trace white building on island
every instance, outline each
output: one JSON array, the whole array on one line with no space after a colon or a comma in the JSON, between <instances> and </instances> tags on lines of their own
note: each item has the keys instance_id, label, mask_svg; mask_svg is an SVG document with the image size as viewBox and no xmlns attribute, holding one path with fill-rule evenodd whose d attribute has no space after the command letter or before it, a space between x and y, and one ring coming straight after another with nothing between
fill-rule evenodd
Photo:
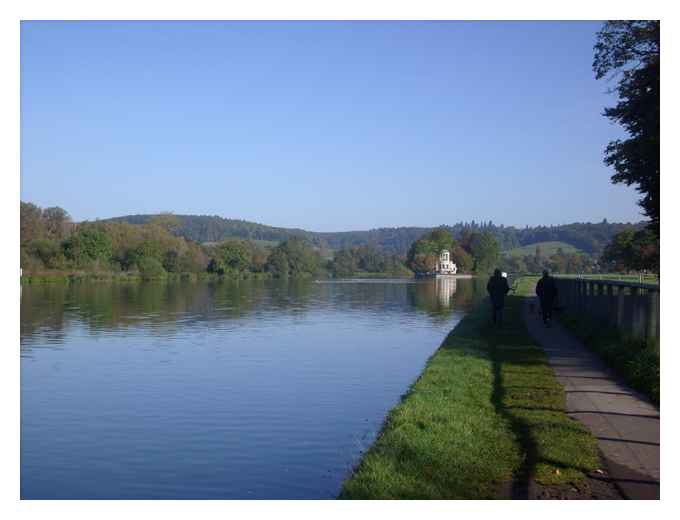
<instances>
[{"instance_id":1,"label":"white building on island","mask_svg":"<svg viewBox=\"0 0 680 520\"><path fill-rule=\"evenodd\" d=\"M437 268L437 272L441 274L457 274L457 265L451 261L450 256L450 252L447 250L441 250L440 256Z\"/></svg>"}]
</instances>

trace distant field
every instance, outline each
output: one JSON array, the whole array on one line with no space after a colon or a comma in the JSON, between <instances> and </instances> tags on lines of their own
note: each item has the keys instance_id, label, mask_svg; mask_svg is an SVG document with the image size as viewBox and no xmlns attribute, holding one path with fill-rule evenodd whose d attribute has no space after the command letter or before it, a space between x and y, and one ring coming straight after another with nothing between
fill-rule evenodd
<instances>
[{"instance_id":1,"label":"distant field","mask_svg":"<svg viewBox=\"0 0 680 520\"><path fill-rule=\"evenodd\" d=\"M256 239L251 241L262 247L276 247L279 243L279 241L264 240L260 240Z\"/></svg>"},{"instance_id":2,"label":"distant field","mask_svg":"<svg viewBox=\"0 0 680 520\"><path fill-rule=\"evenodd\" d=\"M583 251L567 243L558 241L548 241L544 242L540 242L527 245L502 252L503 254L509 256L522 257L535 254L535 251L537 246L541 248L541 252L543 256L548 257L556 253L560 247L565 253L583 253Z\"/></svg>"},{"instance_id":3,"label":"distant field","mask_svg":"<svg viewBox=\"0 0 680 520\"><path fill-rule=\"evenodd\" d=\"M275 247L280 243L277 241L264 240L254 239L245 239L241 237L233 236L235 237L227 237L223 240L228 240L232 239L237 240L247 240L256 244L261 247ZM203 246L213 246L218 244L221 242L203 242Z\"/></svg>"}]
</instances>

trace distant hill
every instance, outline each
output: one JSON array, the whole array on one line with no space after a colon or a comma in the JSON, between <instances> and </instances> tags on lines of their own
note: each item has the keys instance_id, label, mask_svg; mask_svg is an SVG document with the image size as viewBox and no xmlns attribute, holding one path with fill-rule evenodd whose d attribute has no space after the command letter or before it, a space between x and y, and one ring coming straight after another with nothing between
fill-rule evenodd
<instances>
[{"instance_id":1,"label":"distant hill","mask_svg":"<svg viewBox=\"0 0 680 520\"><path fill-rule=\"evenodd\" d=\"M337 250L347 247L371 244L389 253L405 255L412 243L433 228L415 227L382 228L363 231L327 232L315 232L292 228L281 228L240 220L204 215L175 215L181 223L174 233L198 242L216 242L232 237L276 243L295 237L305 238L318 247ZM501 250L508 250L540 242L562 242L586 253L599 255L613 235L627 228L641 228L645 223L632 224L600 222L602 223L578 223L556 226L543 226L519 228L494 224L490 222L479 223L472 221L445 226L457 239L463 231L489 231L494 234L500 245ZM145 223L156 215L128 215L107 220L114 221L123 221L135 224Z\"/></svg>"},{"instance_id":2,"label":"distant hill","mask_svg":"<svg viewBox=\"0 0 680 520\"><path fill-rule=\"evenodd\" d=\"M556 253L560 249L562 249L564 253L574 254L575 253L583 253L583 251L566 242L556 241L545 241L514 248L503 252L503 254L508 256L523 257L529 255L534 255L537 247L540 247L541 252L544 257L549 257Z\"/></svg>"}]
</instances>

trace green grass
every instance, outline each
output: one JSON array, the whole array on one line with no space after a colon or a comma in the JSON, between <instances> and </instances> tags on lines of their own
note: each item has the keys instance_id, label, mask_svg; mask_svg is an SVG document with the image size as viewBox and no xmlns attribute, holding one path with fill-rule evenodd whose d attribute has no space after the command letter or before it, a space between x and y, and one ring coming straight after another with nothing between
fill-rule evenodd
<instances>
[{"instance_id":1,"label":"green grass","mask_svg":"<svg viewBox=\"0 0 680 520\"><path fill-rule=\"evenodd\" d=\"M261 247L268 248L273 248L279 245L280 241L270 240L252 239L251 241L255 243L257 245Z\"/></svg>"},{"instance_id":2,"label":"green grass","mask_svg":"<svg viewBox=\"0 0 680 520\"><path fill-rule=\"evenodd\" d=\"M545 241L531 244L511 249L503 252L504 255L510 256L523 257L529 255L534 255L537 246L540 246L542 255L546 257L556 254L558 249L561 248L566 253L583 253L583 251L568 243L557 241Z\"/></svg>"},{"instance_id":3,"label":"green grass","mask_svg":"<svg viewBox=\"0 0 680 520\"><path fill-rule=\"evenodd\" d=\"M535 294L534 289L536 284L540 278L540 276L525 275L518 279L517 281L513 282L513 287L515 290L515 295L524 297L529 296L534 296Z\"/></svg>"},{"instance_id":4,"label":"green grass","mask_svg":"<svg viewBox=\"0 0 680 520\"><path fill-rule=\"evenodd\" d=\"M354 499L480 499L497 497L501 489L513 488L513 496L523 497L532 480L544 485L570 484L579 487L587 486L585 472L598 468L597 442L586 428L564 415L565 395L548 364L543 350L530 339L521 314L522 296L508 296L504 326L498 329L490 323L488 301L483 301L459 323L428 362L424 372L397 406L391 410L378 437L350 478L343 485L339 498ZM520 280L516 285L518 292L526 291L531 281Z\"/></svg>"}]
</instances>

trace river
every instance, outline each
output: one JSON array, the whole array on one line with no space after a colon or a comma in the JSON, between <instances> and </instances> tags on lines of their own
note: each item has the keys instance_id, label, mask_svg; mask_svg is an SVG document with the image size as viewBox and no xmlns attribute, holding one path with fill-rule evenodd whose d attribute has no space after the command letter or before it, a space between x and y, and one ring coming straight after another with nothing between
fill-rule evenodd
<instances>
[{"instance_id":1,"label":"river","mask_svg":"<svg viewBox=\"0 0 680 520\"><path fill-rule=\"evenodd\" d=\"M386 415L421 372L427 360L483 290L479 280L455 280L361 280L330 282L293 282L151 283L129 284L83 283L23 286L21 304L21 498L30 499L332 499L377 434Z\"/></svg>"}]
</instances>

